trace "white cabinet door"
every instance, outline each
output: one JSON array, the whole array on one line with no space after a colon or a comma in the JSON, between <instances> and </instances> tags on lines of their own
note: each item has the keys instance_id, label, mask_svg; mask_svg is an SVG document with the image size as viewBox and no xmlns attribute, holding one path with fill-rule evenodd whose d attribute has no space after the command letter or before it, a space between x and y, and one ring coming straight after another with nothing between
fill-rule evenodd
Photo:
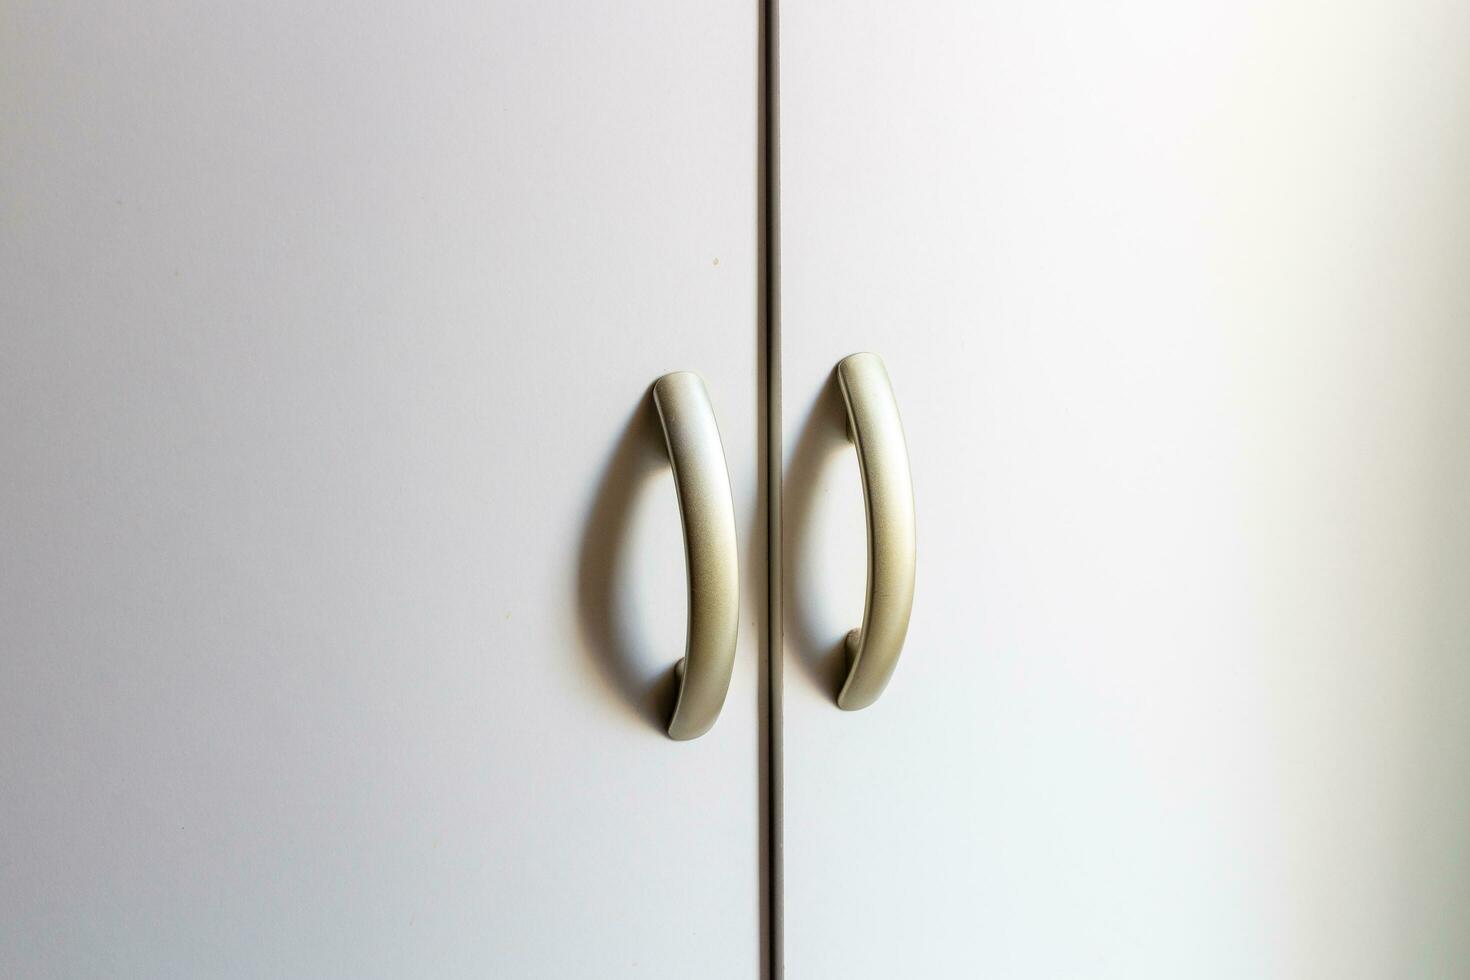
<instances>
[{"instance_id":1,"label":"white cabinet door","mask_svg":"<svg viewBox=\"0 0 1470 980\"><path fill-rule=\"evenodd\" d=\"M1470 278L1470 5L1452 1L1007 3L936 0L907 4L784 3L781 24L781 176L785 479L785 931L787 976L1369 980L1464 977L1470 954ZM842 356L867 349L885 358L907 433L917 505L917 594L906 648L887 692L866 711L837 711L842 636L862 618L865 558L861 491L831 370Z\"/></svg>"},{"instance_id":2,"label":"white cabinet door","mask_svg":"<svg viewBox=\"0 0 1470 980\"><path fill-rule=\"evenodd\" d=\"M704 2L397 3L85 3L9 2L0 34L0 459L0 974L10 977L754 977L760 960L755 615L764 559L750 561L737 667L722 719L705 738L677 744L663 734L669 673L684 645L684 566L678 511L647 388L663 371L701 371L719 415L742 542L764 540L757 512L756 19L752 6Z\"/></svg>"}]
</instances>

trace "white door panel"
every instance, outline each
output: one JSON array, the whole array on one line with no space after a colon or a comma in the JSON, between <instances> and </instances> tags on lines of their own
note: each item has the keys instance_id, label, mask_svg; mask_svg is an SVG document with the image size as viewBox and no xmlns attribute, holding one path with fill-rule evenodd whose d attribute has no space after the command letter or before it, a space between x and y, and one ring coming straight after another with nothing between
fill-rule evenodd
<instances>
[{"instance_id":1,"label":"white door panel","mask_svg":"<svg viewBox=\"0 0 1470 980\"><path fill-rule=\"evenodd\" d=\"M754 9L713 3L192 4L8 3L0 36L0 310L0 441L0 972L7 976L753 977L759 957L758 779L755 644L763 555L751 555L736 673L720 723L694 743L666 739L667 675L684 644L684 571L677 506L646 389L664 371L701 371L718 412L743 542L757 542Z\"/></svg>"},{"instance_id":2,"label":"white door panel","mask_svg":"<svg viewBox=\"0 0 1470 980\"><path fill-rule=\"evenodd\" d=\"M789 977L1383 978L1460 976L1470 957L1470 714L1470 510L1470 191L1470 9L1459 3L1059 3L783 4L781 32L782 248L787 679L784 686L785 933ZM842 356L867 349L884 357L905 423L917 501L918 582L907 646L886 694L864 712L836 710L844 634L861 622L865 558L861 487L831 370Z\"/></svg>"}]
</instances>

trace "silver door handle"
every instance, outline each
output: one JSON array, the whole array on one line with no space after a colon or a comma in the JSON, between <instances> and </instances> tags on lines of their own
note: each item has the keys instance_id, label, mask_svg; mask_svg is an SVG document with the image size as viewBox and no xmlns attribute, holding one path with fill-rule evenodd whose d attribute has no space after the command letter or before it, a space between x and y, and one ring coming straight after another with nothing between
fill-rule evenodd
<instances>
[{"instance_id":1,"label":"silver door handle","mask_svg":"<svg viewBox=\"0 0 1470 980\"><path fill-rule=\"evenodd\" d=\"M873 353L856 353L841 360L836 371L848 414L848 436L856 448L862 479L866 513L868 562L866 598L862 626L846 634L848 674L838 698L838 707L853 711L873 704L884 691L897 664L907 632L913 602L916 552L914 499L906 442L893 390L881 359Z\"/></svg>"},{"instance_id":2,"label":"silver door handle","mask_svg":"<svg viewBox=\"0 0 1470 980\"><path fill-rule=\"evenodd\" d=\"M666 731L675 740L695 739L709 730L720 714L732 676L739 619L739 575L736 526L728 472L712 405L701 377L691 372L678 372L659 377L652 389L672 467L684 534L688 591L686 655L676 664L678 696Z\"/></svg>"}]
</instances>

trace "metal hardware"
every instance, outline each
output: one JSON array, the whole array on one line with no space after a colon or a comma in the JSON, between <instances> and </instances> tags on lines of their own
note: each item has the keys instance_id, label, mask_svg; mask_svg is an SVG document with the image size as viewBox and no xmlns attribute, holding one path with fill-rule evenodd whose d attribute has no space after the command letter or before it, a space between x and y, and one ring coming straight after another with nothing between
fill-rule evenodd
<instances>
[{"instance_id":1,"label":"metal hardware","mask_svg":"<svg viewBox=\"0 0 1470 980\"><path fill-rule=\"evenodd\" d=\"M914 499L906 442L890 380L881 359L873 353L858 353L845 358L837 365L837 376L847 409L849 438L857 450L865 502L868 544L867 590L862 626L846 636L848 675L836 702L843 710L857 710L873 704L885 690L898 661L909 624L914 592L916 552Z\"/></svg>"},{"instance_id":2,"label":"metal hardware","mask_svg":"<svg viewBox=\"0 0 1470 980\"><path fill-rule=\"evenodd\" d=\"M712 405L702 378L691 372L676 372L660 377L653 386L653 398L660 418L673 471L684 535L688 586L688 627L685 657L676 664L678 695L667 731L674 740L698 738L713 726L722 708L732 675L739 621L739 575L736 526L728 472Z\"/></svg>"}]
</instances>

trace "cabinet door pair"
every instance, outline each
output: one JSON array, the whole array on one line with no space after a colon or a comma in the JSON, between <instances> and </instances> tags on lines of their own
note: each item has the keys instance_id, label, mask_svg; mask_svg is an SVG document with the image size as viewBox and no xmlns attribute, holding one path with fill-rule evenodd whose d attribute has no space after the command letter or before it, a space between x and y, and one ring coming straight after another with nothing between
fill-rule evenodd
<instances>
[{"instance_id":1,"label":"cabinet door pair","mask_svg":"<svg viewBox=\"0 0 1470 980\"><path fill-rule=\"evenodd\" d=\"M1470 961L1470 711L1470 414L1466 75L1470 7L1430 0L1055 4L781 4L771 77L780 155L762 173L761 16L756 4L624 2L129 4L12 1L2 33L0 444L0 975L23 977L898 977L1355 978L1460 976ZM881 697L860 712L836 710L853 672L846 640L869 603L871 531L837 363L857 350L880 354L899 398L922 544L903 655ZM668 740L692 610L671 445L648 385L676 370L698 370L717 409L730 506L712 511L741 558L715 568L738 618L719 720L692 741Z\"/></svg>"}]
</instances>

